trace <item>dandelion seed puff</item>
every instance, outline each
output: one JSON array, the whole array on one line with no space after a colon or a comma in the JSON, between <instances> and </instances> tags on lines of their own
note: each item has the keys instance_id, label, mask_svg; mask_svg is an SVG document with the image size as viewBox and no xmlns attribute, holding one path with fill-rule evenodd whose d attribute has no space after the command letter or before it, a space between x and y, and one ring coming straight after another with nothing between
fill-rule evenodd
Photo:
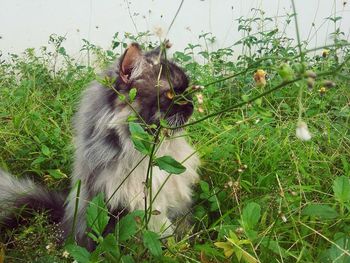
<instances>
[{"instance_id":1,"label":"dandelion seed puff","mask_svg":"<svg viewBox=\"0 0 350 263\"><path fill-rule=\"evenodd\" d=\"M302 121L298 122L296 130L296 137L299 139L303 141L307 141L311 139L311 133L309 131L306 123Z\"/></svg>"},{"instance_id":2,"label":"dandelion seed puff","mask_svg":"<svg viewBox=\"0 0 350 263\"><path fill-rule=\"evenodd\" d=\"M154 35L158 37L159 38L163 38L165 34L165 33L164 29L160 26L155 26L153 31Z\"/></svg>"}]
</instances>

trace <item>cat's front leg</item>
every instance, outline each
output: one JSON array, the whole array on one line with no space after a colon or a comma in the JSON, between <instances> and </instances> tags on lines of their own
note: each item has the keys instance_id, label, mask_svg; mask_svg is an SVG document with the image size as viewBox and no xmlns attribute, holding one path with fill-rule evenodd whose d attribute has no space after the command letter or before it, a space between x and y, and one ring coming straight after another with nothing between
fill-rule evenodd
<instances>
[{"instance_id":1,"label":"cat's front leg","mask_svg":"<svg viewBox=\"0 0 350 263\"><path fill-rule=\"evenodd\" d=\"M149 213L149 209L147 212L147 222L146 222L148 229L149 229L154 232L158 233L163 237L165 237L173 234L175 229L174 226L169 218L168 219L167 212L167 207L163 206L156 200L153 204L152 209L152 213ZM135 202L133 207L131 207L131 211L134 210L143 210L144 212L144 199L140 198L136 204Z\"/></svg>"},{"instance_id":2,"label":"cat's front leg","mask_svg":"<svg viewBox=\"0 0 350 263\"><path fill-rule=\"evenodd\" d=\"M148 224L148 228L152 231L159 233L161 236L162 237L166 237L174 234L174 226L170 220L166 215L167 214L161 212L157 210L161 214L151 215L150 216Z\"/></svg>"}]
</instances>

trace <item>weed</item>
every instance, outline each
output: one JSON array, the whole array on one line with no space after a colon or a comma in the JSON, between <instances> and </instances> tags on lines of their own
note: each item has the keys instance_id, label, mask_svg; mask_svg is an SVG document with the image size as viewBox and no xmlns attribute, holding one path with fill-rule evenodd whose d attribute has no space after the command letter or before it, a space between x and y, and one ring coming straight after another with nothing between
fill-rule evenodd
<instances>
[{"instance_id":1,"label":"weed","mask_svg":"<svg viewBox=\"0 0 350 263\"><path fill-rule=\"evenodd\" d=\"M50 254L39 260L65 262L68 255L79 262L138 262L145 261L178 262L349 262L350 164L350 139L349 135L350 101L349 83L350 63L349 45L337 27L334 33L334 44L307 51L306 43L298 39L297 44L282 31L265 28L256 34L251 32L252 24L262 25L271 18L261 16L257 18L239 18L239 31L243 32L243 38L234 44L242 46L242 53L234 60L233 46L209 52L208 45L216 39L208 32L199 37L205 44L190 44L183 52L175 51L173 59L184 67L195 84L203 86L197 99L197 107L191 122L186 125L189 137L202 158L201 180L194 196L193 217L193 229L181 241L171 237L162 241L157 234L147 230L147 221L152 212L152 204L146 204L145 211L136 211L120 219L114 232L104 237L103 232L109 217L103 196L97 196L90 204L87 221L92 230L90 237L97 242L97 249L91 253L71 243L64 249L55 248L51 255L45 247L54 241L53 229L44 227L45 217L38 215L26 226L13 233L7 229L0 241L6 245L5 256L8 261L19 257L25 261L36 261L44 254ZM71 118L83 87L97 76L92 68L105 66L121 53L129 41L138 41L146 48L154 47L155 43L145 41L150 32L141 32L136 36L127 34L121 38L116 33L110 50L104 50L85 40L81 52L88 52L88 66L80 64L65 52L63 37L53 35L49 38L55 52L42 48L38 54L34 49L27 49L22 56L12 55L8 61L2 61L0 65L0 165L18 175L26 174L53 187L65 187L71 170ZM155 165L171 173L181 173L183 166L170 157L154 157L155 139L139 125L131 124L130 129L136 149L152 157ZM308 127L308 140L300 141L295 133L300 121ZM286 26L295 18L294 14L287 17ZM16 241L7 245L8 236ZM40 245L32 247L33 242L40 241ZM335 25L339 18L332 18ZM203 59L204 63L196 62Z\"/></svg>"}]
</instances>

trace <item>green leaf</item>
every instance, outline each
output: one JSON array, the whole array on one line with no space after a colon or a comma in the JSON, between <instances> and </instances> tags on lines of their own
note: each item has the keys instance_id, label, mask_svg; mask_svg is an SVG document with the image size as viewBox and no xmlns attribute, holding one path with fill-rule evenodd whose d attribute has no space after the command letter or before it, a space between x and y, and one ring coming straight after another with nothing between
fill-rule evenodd
<instances>
[{"instance_id":1,"label":"green leaf","mask_svg":"<svg viewBox=\"0 0 350 263\"><path fill-rule=\"evenodd\" d=\"M262 98L259 98L254 101L254 102L257 106L261 106L262 104Z\"/></svg>"},{"instance_id":2,"label":"green leaf","mask_svg":"<svg viewBox=\"0 0 350 263\"><path fill-rule=\"evenodd\" d=\"M143 237L143 242L145 247L149 249L150 253L155 256L158 257L162 255L162 252L161 243L159 239L159 235L156 233L148 230L144 232Z\"/></svg>"},{"instance_id":3,"label":"green leaf","mask_svg":"<svg viewBox=\"0 0 350 263\"><path fill-rule=\"evenodd\" d=\"M169 173L174 174L180 174L186 171L186 168L180 163L174 159L170 156L161 156L163 157L156 158L154 161L156 165L157 166L162 170L164 170Z\"/></svg>"},{"instance_id":4,"label":"green leaf","mask_svg":"<svg viewBox=\"0 0 350 263\"><path fill-rule=\"evenodd\" d=\"M120 258L120 251L114 234L109 233L105 238L100 237L97 242L99 242L99 244L93 252L91 253L90 258L90 262L100 262L100 256L107 253L112 256L116 258Z\"/></svg>"},{"instance_id":5,"label":"green leaf","mask_svg":"<svg viewBox=\"0 0 350 263\"><path fill-rule=\"evenodd\" d=\"M333 185L333 189L335 197L335 199L342 203L344 203L350 201L350 185L349 178L345 176L342 176L335 179Z\"/></svg>"},{"instance_id":6,"label":"green leaf","mask_svg":"<svg viewBox=\"0 0 350 263\"><path fill-rule=\"evenodd\" d=\"M245 229L246 230L253 230L257 224L261 216L261 209L260 205L254 202L252 202L250 203L244 207L242 214L242 225Z\"/></svg>"},{"instance_id":7,"label":"green leaf","mask_svg":"<svg viewBox=\"0 0 350 263\"><path fill-rule=\"evenodd\" d=\"M336 233L333 238L334 242L331 247L331 248L321 253L320 258L323 258L322 262L350 263L350 256L343 252L349 252L350 250L350 239L348 235L344 233Z\"/></svg>"},{"instance_id":8,"label":"green leaf","mask_svg":"<svg viewBox=\"0 0 350 263\"><path fill-rule=\"evenodd\" d=\"M106 251L116 251L118 249L117 240L116 242L116 237L112 234L108 234L103 240L102 244L101 242L101 247Z\"/></svg>"},{"instance_id":9,"label":"green leaf","mask_svg":"<svg viewBox=\"0 0 350 263\"><path fill-rule=\"evenodd\" d=\"M45 157L44 157L39 157L35 159L31 164L31 166L34 166L42 163L47 160L46 159Z\"/></svg>"},{"instance_id":10,"label":"green leaf","mask_svg":"<svg viewBox=\"0 0 350 263\"><path fill-rule=\"evenodd\" d=\"M127 119L127 122L133 122L139 119L138 118L134 113L133 115L133 113L129 115Z\"/></svg>"},{"instance_id":11,"label":"green leaf","mask_svg":"<svg viewBox=\"0 0 350 263\"><path fill-rule=\"evenodd\" d=\"M133 263L135 262L131 255L123 255L121 258L121 262L124 263Z\"/></svg>"},{"instance_id":12,"label":"green leaf","mask_svg":"<svg viewBox=\"0 0 350 263\"><path fill-rule=\"evenodd\" d=\"M62 55L67 55L66 51L64 47L60 47L58 50L58 53Z\"/></svg>"},{"instance_id":13,"label":"green leaf","mask_svg":"<svg viewBox=\"0 0 350 263\"><path fill-rule=\"evenodd\" d=\"M287 255L287 250L286 250L279 245L279 243L269 238L263 238L262 242L261 240L261 245L264 247L268 249L277 255L279 255L285 258L289 255Z\"/></svg>"},{"instance_id":14,"label":"green leaf","mask_svg":"<svg viewBox=\"0 0 350 263\"><path fill-rule=\"evenodd\" d=\"M56 180L64 178L67 178L67 175L62 172L61 170L57 169L53 170L48 170L48 172L52 178L56 179Z\"/></svg>"},{"instance_id":15,"label":"green leaf","mask_svg":"<svg viewBox=\"0 0 350 263\"><path fill-rule=\"evenodd\" d=\"M303 215L319 217L325 219L333 219L338 217L339 215L333 208L327 205L317 204L309 204L303 209L302 214Z\"/></svg>"},{"instance_id":16,"label":"green leaf","mask_svg":"<svg viewBox=\"0 0 350 263\"><path fill-rule=\"evenodd\" d=\"M93 198L89 205L87 209L87 223L90 228L98 235L101 236L103 232L103 231L107 225L109 220L108 211L104 201L104 196L102 192L97 195L97 196Z\"/></svg>"},{"instance_id":17,"label":"green leaf","mask_svg":"<svg viewBox=\"0 0 350 263\"><path fill-rule=\"evenodd\" d=\"M248 102L250 98L249 95L245 94L241 96L241 97L244 102Z\"/></svg>"},{"instance_id":18,"label":"green leaf","mask_svg":"<svg viewBox=\"0 0 350 263\"><path fill-rule=\"evenodd\" d=\"M121 94L119 94L118 97L120 101L125 101L126 98L125 95Z\"/></svg>"},{"instance_id":19,"label":"green leaf","mask_svg":"<svg viewBox=\"0 0 350 263\"><path fill-rule=\"evenodd\" d=\"M215 246L223 249L224 250L224 254L226 258L233 256L231 255L235 252L234 248L230 242L215 242L214 244Z\"/></svg>"},{"instance_id":20,"label":"green leaf","mask_svg":"<svg viewBox=\"0 0 350 263\"><path fill-rule=\"evenodd\" d=\"M209 189L209 184L206 182L202 180L199 182L202 192L203 191L205 193L209 194L210 190Z\"/></svg>"},{"instance_id":21,"label":"green leaf","mask_svg":"<svg viewBox=\"0 0 350 263\"><path fill-rule=\"evenodd\" d=\"M119 242L125 241L129 239L134 235L136 234L139 228L136 218L143 218L144 216L144 211L141 211L137 210L121 218L117 225L116 226L116 230L115 232L117 233L118 241Z\"/></svg>"},{"instance_id":22,"label":"green leaf","mask_svg":"<svg viewBox=\"0 0 350 263\"><path fill-rule=\"evenodd\" d=\"M119 257L120 255L119 248L117 243L116 238L113 234L110 234L106 236L100 244L99 247L100 245L101 250L107 252L111 253L114 257Z\"/></svg>"},{"instance_id":23,"label":"green leaf","mask_svg":"<svg viewBox=\"0 0 350 263\"><path fill-rule=\"evenodd\" d=\"M79 263L89 263L90 261L90 253L84 248L77 245L71 244L70 244L65 247L66 249L73 258Z\"/></svg>"},{"instance_id":24,"label":"green leaf","mask_svg":"<svg viewBox=\"0 0 350 263\"><path fill-rule=\"evenodd\" d=\"M151 151L152 138L151 137L148 133L144 131L140 124L132 122L130 122L129 125L129 129L131 134L131 138L134 145L137 150L144 154L149 155L150 155Z\"/></svg>"},{"instance_id":25,"label":"green leaf","mask_svg":"<svg viewBox=\"0 0 350 263\"><path fill-rule=\"evenodd\" d=\"M129 92L129 98L130 102L133 102L135 99L137 92L136 88L132 88Z\"/></svg>"},{"instance_id":26,"label":"green leaf","mask_svg":"<svg viewBox=\"0 0 350 263\"><path fill-rule=\"evenodd\" d=\"M51 152L50 153L50 149L45 145L42 145L41 150L41 151L44 155L49 157Z\"/></svg>"}]
</instances>

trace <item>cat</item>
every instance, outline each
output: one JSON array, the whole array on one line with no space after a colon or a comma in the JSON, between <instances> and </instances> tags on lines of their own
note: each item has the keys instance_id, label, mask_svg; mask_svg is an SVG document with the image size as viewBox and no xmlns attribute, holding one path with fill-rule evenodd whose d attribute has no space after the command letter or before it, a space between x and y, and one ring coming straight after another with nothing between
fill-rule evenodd
<instances>
[{"instance_id":1,"label":"cat","mask_svg":"<svg viewBox=\"0 0 350 263\"><path fill-rule=\"evenodd\" d=\"M87 238L86 209L93 197L102 192L108 203L108 211L117 218L121 213L144 209L146 191L145 186L149 157L136 150L130 136L128 117L136 114L139 122L158 126L162 118L173 128L173 136L164 139L156 152L157 156L169 155L184 165L186 169L182 174L172 175L154 166L152 176L152 193L159 193L153 203L153 209L158 212L150 217L148 228L164 235L172 234L174 230L172 220L188 211L192 198L192 186L200 179L197 172L200 162L197 153L184 138L182 129L175 129L187 122L193 112L193 102L188 95L182 103L174 103L174 97L184 95L189 86L189 79L182 69L173 62L166 60L161 47L145 53L137 43L132 43L112 67L101 76L112 80L112 87L106 87L95 80L83 93L78 110L73 119L75 151L73 173L71 177L71 186L72 190L68 196L61 193L53 193L27 179L18 179L0 169L0 220L9 219L9 210L25 205L29 208L49 210L53 221L60 224L65 236L73 234L78 244L92 249L91 240ZM136 97L130 106L121 98L121 94L127 98L131 88L136 88ZM77 182L81 183L79 198L77 199ZM107 228L113 229L113 221ZM72 234L73 222L75 226Z\"/></svg>"}]
</instances>

